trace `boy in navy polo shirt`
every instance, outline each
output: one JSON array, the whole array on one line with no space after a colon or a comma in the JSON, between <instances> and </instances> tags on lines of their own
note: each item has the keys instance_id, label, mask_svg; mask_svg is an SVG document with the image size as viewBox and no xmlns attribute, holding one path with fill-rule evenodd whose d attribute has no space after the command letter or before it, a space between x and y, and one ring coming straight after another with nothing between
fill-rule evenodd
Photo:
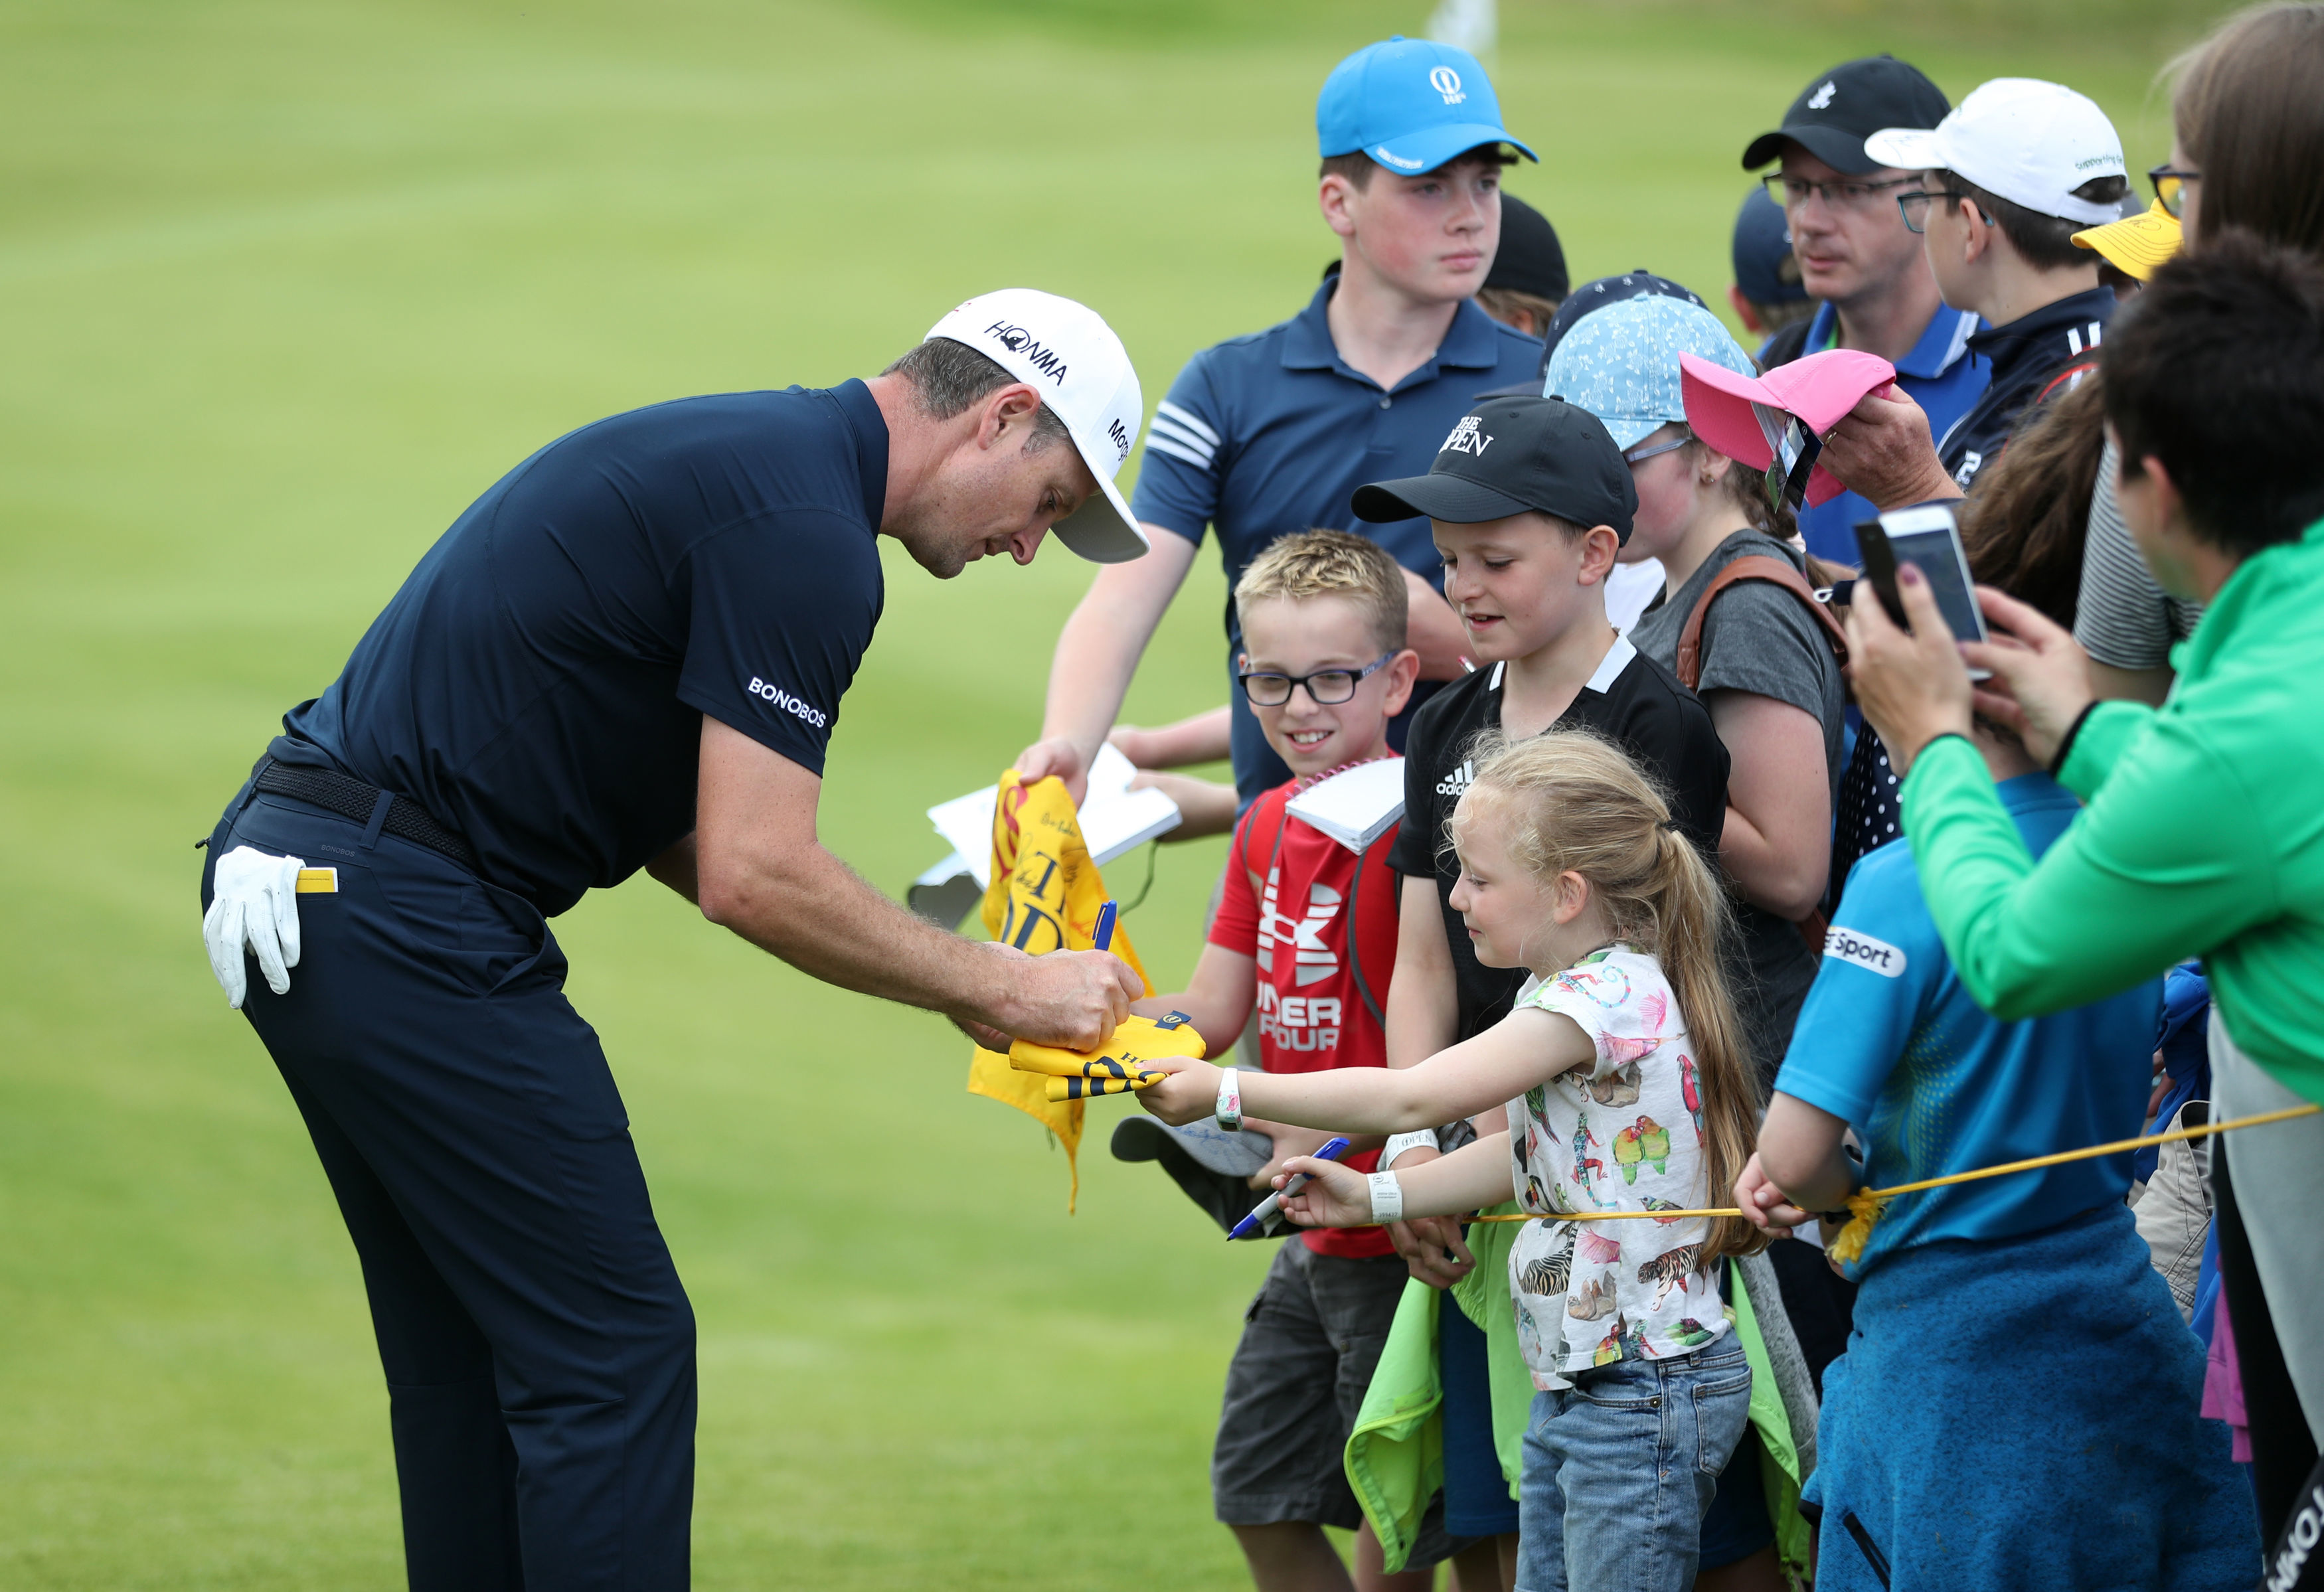
<instances>
[{"instance_id":1,"label":"boy in navy polo shirt","mask_svg":"<svg viewBox=\"0 0 2324 1592\"><path fill-rule=\"evenodd\" d=\"M1886 1587L2250 1587L2260 1548L2251 1492L2230 1462L2226 1430L2198 1416L2204 1360L2126 1206L2133 1158L2128 1153L1902 1196L1889 1202L1851 1271L1859 1283L1849 1350L1825 1370L1817 1467L1805 1495L1820 1507L1818 1592L1866 1592ZM1981 1011L1957 977L1923 898L1912 846L1899 840L1866 855L1849 877L1737 1202L1764 1226L1792 1227L1840 1206L1855 1186L1886 1187L2134 1136L2145 1113L2160 983L2151 980L2100 1001L2042 1018L2004 1023ZM2008 738L1978 726L1972 736L2025 843L2038 857L2068 828L2080 805ZM1860 1171L1849 1164L1841 1136L1851 1127L1867 1151ZM1974 1521L2008 1522L2006 1529L1953 1529Z\"/></svg>"},{"instance_id":2,"label":"boy in navy polo shirt","mask_svg":"<svg viewBox=\"0 0 2324 1592\"><path fill-rule=\"evenodd\" d=\"M1239 660L1240 691L1293 777L1252 802L1237 827L1221 900L1189 989L1134 1005L1145 1016L1183 1009L1204 1035L1237 1035L1257 1010L1260 1063L1268 1072L1386 1064L1382 1008L1397 953L1398 879L1388 858L1397 833L1393 825L1360 853L1290 814L1287 803L1303 790L1356 764L1390 756L1386 726L1409 698L1419 659L1406 646L1406 586L1397 563L1377 544L1328 529L1277 540L1245 571L1233 596L1247 649ZM1347 1482L1342 1456L1405 1287L1406 1269L1380 1229L1317 1229L1283 1243L1250 1311L1230 1369L1212 1471L1217 1517L1234 1531L1262 1592L1331 1584L1345 1574L1322 1527L1358 1529L1356 1583L1369 1591L1426 1587L1451 1546L1431 1516L1412 1560L1416 1571L1382 1575L1381 1552ZM1258 1203L1287 1157L1314 1152L1327 1135L1253 1119L1244 1126L1273 1136L1273 1162L1250 1179L1246 1208ZM1378 1147L1350 1154L1347 1164L1371 1171Z\"/></svg>"},{"instance_id":3,"label":"boy in navy polo shirt","mask_svg":"<svg viewBox=\"0 0 2324 1592\"><path fill-rule=\"evenodd\" d=\"M1397 38L1371 45L1342 61L1326 80L1317 103L1320 209L1342 244L1342 268L1293 319L1196 354L1173 384L1151 428L1132 507L1154 546L1144 557L1101 575L1062 630L1041 737L1015 764L1029 778L1056 773L1075 788L1114 721L1136 663L1193 561L1206 528L1215 529L1230 584L1277 538L1317 525L1356 530L1387 548L1406 571L1411 637L1425 682L1458 678L1467 640L1436 588L1438 566L1425 518L1359 528L1347 510L1351 491L1364 481L1421 472L1477 392L1525 382L1537 370L1539 343L1491 319L1472 301L1490 271L1499 241L1499 167L1527 149L1505 132L1492 86L1473 56L1443 44ZM1232 758L1241 803L1282 782L1290 771L1268 746L1239 690L1231 691ZM1229 612L1229 674L1240 643ZM1390 732L1400 748L1406 711Z\"/></svg>"}]
</instances>

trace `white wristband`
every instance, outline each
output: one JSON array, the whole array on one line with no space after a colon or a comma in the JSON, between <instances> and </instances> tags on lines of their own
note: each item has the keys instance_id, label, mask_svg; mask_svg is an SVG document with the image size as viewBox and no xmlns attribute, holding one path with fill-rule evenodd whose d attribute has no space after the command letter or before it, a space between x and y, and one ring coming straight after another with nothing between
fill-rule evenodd
<instances>
[{"instance_id":1,"label":"white wristband","mask_svg":"<svg viewBox=\"0 0 2324 1592\"><path fill-rule=\"evenodd\" d=\"M1399 1181L1392 1172L1377 1171L1368 1174L1372 1221L1382 1223L1401 1220L1404 1202Z\"/></svg>"},{"instance_id":2,"label":"white wristband","mask_svg":"<svg viewBox=\"0 0 2324 1592\"><path fill-rule=\"evenodd\" d=\"M1397 1133L1388 1137L1377 1164L1380 1171L1389 1170L1397 1157L1406 1150L1416 1148L1437 1149L1439 1141L1434 1129Z\"/></svg>"},{"instance_id":3,"label":"white wristband","mask_svg":"<svg viewBox=\"0 0 2324 1592\"><path fill-rule=\"evenodd\" d=\"M1217 1126L1224 1132L1239 1132L1241 1126L1242 1114L1236 1068L1222 1068L1220 1086L1216 1100L1215 1116Z\"/></svg>"}]
</instances>

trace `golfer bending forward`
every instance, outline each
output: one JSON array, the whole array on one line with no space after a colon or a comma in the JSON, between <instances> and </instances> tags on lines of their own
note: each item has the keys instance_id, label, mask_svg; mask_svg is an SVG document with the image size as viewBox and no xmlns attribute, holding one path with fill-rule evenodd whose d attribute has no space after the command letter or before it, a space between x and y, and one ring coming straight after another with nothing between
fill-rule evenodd
<instances>
[{"instance_id":1,"label":"golfer bending forward","mask_svg":"<svg viewBox=\"0 0 2324 1592\"><path fill-rule=\"evenodd\" d=\"M653 1216L619 1095L595 1035L563 996L565 960L545 920L643 868L735 934L830 983L940 1011L1001 1049L1008 1035L1084 1047L1105 1038L1141 989L1129 968L1103 952L1030 957L944 934L883 898L817 843L816 816L825 746L883 605L877 534L890 535L938 579L988 554L1030 563L1046 530L1100 563L1138 557L1146 544L1112 481L1140 424L1140 390L1121 345L1098 316L1068 299L1013 289L964 303L885 373L866 383L685 399L610 418L548 445L495 484L430 548L322 695L294 709L208 842L205 934L218 978L270 1050L307 1122L360 1256L388 1385L410 1585L434 1589L675 1587L687 1584L696 1387L692 1313Z\"/></svg>"}]
</instances>

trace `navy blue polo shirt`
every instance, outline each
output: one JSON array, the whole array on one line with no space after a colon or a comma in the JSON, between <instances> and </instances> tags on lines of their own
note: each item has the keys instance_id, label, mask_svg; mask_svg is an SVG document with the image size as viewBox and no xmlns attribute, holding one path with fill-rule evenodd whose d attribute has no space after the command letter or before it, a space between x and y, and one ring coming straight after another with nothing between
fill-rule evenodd
<instances>
[{"instance_id":1,"label":"navy blue polo shirt","mask_svg":"<svg viewBox=\"0 0 2324 1592\"><path fill-rule=\"evenodd\" d=\"M1442 586L1442 568L1425 517L1373 526L1353 519L1349 498L1361 483L1426 474L1446 437L1482 391L1531 380L1540 359L1539 341L1492 320L1469 300L1461 303L1434 356L1387 390L1342 362L1325 317L1336 277L1326 281L1300 314L1268 329L1222 342L1196 354L1180 373L1150 423L1132 505L1135 517L1199 544L1208 528L1215 530L1230 589L1261 550L1284 535L1320 527L1353 530L1380 543L1400 564ZM1231 598L1226 615L1235 772L1242 803L1291 778L1268 747L1231 676L1240 639ZM1429 691L1421 690L1390 732L1400 750L1404 725Z\"/></svg>"},{"instance_id":2,"label":"navy blue polo shirt","mask_svg":"<svg viewBox=\"0 0 2324 1592\"><path fill-rule=\"evenodd\" d=\"M484 879L526 896L549 916L570 907L588 888L612 887L694 830L701 724L706 713L819 775L840 707L881 612L884 588L875 537L886 493L889 431L868 388L853 380L837 388L689 397L618 415L566 435L524 461L476 501L426 554L323 695L289 713L271 753L285 762L333 767L418 803L468 841Z\"/></svg>"},{"instance_id":3,"label":"navy blue polo shirt","mask_svg":"<svg viewBox=\"0 0 2324 1592\"><path fill-rule=\"evenodd\" d=\"M1927 414L1932 437L1941 437L1978 402L1988 383L1990 366L1973 357L1970 340L1982 324L1974 311L1959 310L1941 305L1914 347L1895 363L1897 385ZM1870 502L1853 492L1842 492L1821 504L1799 509L1796 520L1809 553L1853 566L1862 561L1854 537L1853 525L1876 517ZM1837 313L1830 302L1820 304L1807 329L1800 354L1819 353L1837 345Z\"/></svg>"}]
</instances>

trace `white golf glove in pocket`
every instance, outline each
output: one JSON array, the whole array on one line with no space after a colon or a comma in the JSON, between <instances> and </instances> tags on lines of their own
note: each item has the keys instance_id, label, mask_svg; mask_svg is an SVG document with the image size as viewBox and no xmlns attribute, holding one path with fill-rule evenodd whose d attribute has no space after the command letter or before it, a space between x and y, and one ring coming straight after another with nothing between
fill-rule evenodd
<instances>
[{"instance_id":1,"label":"white golf glove in pocket","mask_svg":"<svg viewBox=\"0 0 2324 1592\"><path fill-rule=\"evenodd\" d=\"M274 856L244 844L217 859L213 874L213 899L202 924L210 964L233 1008L241 1008L246 994L245 952L255 956L270 989L279 996L290 989L289 968L296 966L301 954L296 888L304 860L294 856Z\"/></svg>"}]
</instances>

